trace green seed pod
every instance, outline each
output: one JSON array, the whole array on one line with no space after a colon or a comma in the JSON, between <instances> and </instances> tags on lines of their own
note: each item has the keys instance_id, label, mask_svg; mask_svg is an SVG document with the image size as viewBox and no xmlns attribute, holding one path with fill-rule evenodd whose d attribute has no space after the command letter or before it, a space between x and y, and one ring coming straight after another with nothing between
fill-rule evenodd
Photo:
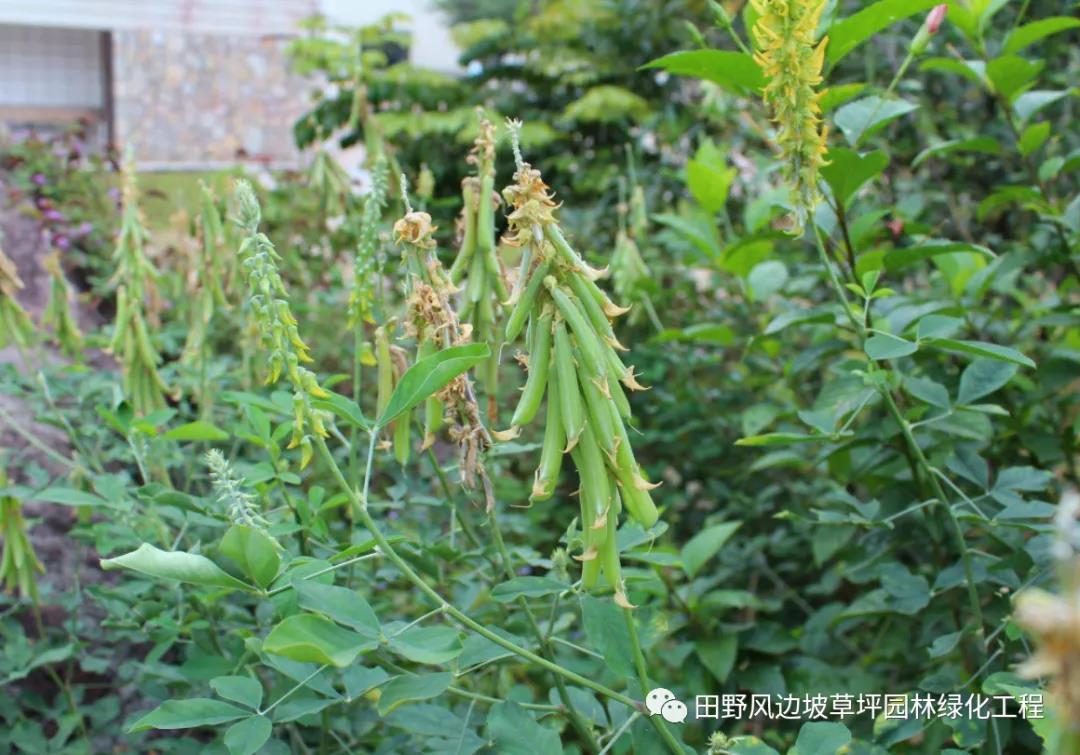
<instances>
[{"instance_id":1,"label":"green seed pod","mask_svg":"<svg viewBox=\"0 0 1080 755\"><path fill-rule=\"evenodd\" d=\"M484 257L481 253L477 252L473 257L470 267L469 278L466 284L466 297L468 301L475 303L479 302L483 295L484 291L484 276L485 266Z\"/></svg>"},{"instance_id":2,"label":"green seed pod","mask_svg":"<svg viewBox=\"0 0 1080 755\"><path fill-rule=\"evenodd\" d=\"M556 251L573 270L580 273L590 280L600 277L603 273L589 266L584 260L569 244L556 223L551 223L545 227L544 231Z\"/></svg>"},{"instance_id":3,"label":"green seed pod","mask_svg":"<svg viewBox=\"0 0 1080 755\"><path fill-rule=\"evenodd\" d=\"M594 331L576 302L558 285L554 276L548 276L545 280L545 285L556 305L573 332L585 370L589 377L594 377L606 381L607 369L603 351Z\"/></svg>"},{"instance_id":4,"label":"green seed pod","mask_svg":"<svg viewBox=\"0 0 1080 755\"><path fill-rule=\"evenodd\" d=\"M514 413L511 424L519 427L529 424L537 413L547 385L551 351L553 314L548 306L545 309L532 333L533 338L529 352L529 369L526 384Z\"/></svg>"},{"instance_id":5,"label":"green seed pod","mask_svg":"<svg viewBox=\"0 0 1080 755\"><path fill-rule=\"evenodd\" d=\"M532 245L528 245L523 249L518 268L518 274L515 281L513 290L508 298L503 302L505 306L513 306L519 301L525 284L529 277L529 272L531 271L533 258L533 250Z\"/></svg>"},{"instance_id":6,"label":"green seed pod","mask_svg":"<svg viewBox=\"0 0 1080 755\"><path fill-rule=\"evenodd\" d=\"M494 190L494 176L488 172L481 178L479 192L475 200L478 233L476 239L478 252L485 255L485 262L489 264L493 259L495 263L495 268L488 268L493 272L498 270L498 263L497 258L488 259L486 255L493 253L495 249L494 236L494 207L492 201Z\"/></svg>"},{"instance_id":7,"label":"green seed pod","mask_svg":"<svg viewBox=\"0 0 1080 755\"><path fill-rule=\"evenodd\" d=\"M621 419L626 422L630 422L632 419L631 407L619 381L615 379L614 375L609 374L608 379L608 389L614 404Z\"/></svg>"},{"instance_id":8,"label":"green seed pod","mask_svg":"<svg viewBox=\"0 0 1080 755\"><path fill-rule=\"evenodd\" d=\"M450 281L456 285L461 281L465 272L470 266L476 250L476 216L474 211L475 205L475 194L465 187L463 212L464 222L464 231L461 246L449 272Z\"/></svg>"},{"instance_id":9,"label":"green seed pod","mask_svg":"<svg viewBox=\"0 0 1080 755\"><path fill-rule=\"evenodd\" d=\"M586 534L586 543L598 544L604 537L597 537L596 526L598 522L603 526L607 515L612 493L611 479L600 448L596 440L593 428L587 424L583 432L574 457L579 476L580 484L579 497L583 530Z\"/></svg>"},{"instance_id":10,"label":"green seed pod","mask_svg":"<svg viewBox=\"0 0 1080 755\"><path fill-rule=\"evenodd\" d=\"M641 474L628 441L625 437L620 438L612 470L619 483L622 501L630 515L646 529L650 528L658 520L658 512L649 492L654 485L649 484Z\"/></svg>"},{"instance_id":11,"label":"green seed pod","mask_svg":"<svg viewBox=\"0 0 1080 755\"><path fill-rule=\"evenodd\" d=\"M614 457L618 444L626 432L622 427L622 420L611 398L605 396L592 378L582 378L581 386L589 422L595 434L595 441L609 458Z\"/></svg>"},{"instance_id":12,"label":"green seed pod","mask_svg":"<svg viewBox=\"0 0 1080 755\"><path fill-rule=\"evenodd\" d=\"M394 387L393 370L393 363L390 351L389 338L386 328L379 326L375 332L377 376L377 415L381 416L388 404Z\"/></svg>"},{"instance_id":13,"label":"green seed pod","mask_svg":"<svg viewBox=\"0 0 1080 755\"><path fill-rule=\"evenodd\" d=\"M403 466L408 463L411 447L411 426L412 412L410 409L398 417L393 424L393 445L394 455L399 464Z\"/></svg>"},{"instance_id":14,"label":"green seed pod","mask_svg":"<svg viewBox=\"0 0 1080 755\"><path fill-rule=\"evenodd\" d=\"M549 260L542 260L532 273L520 296L507 320L506 331L506 340L509 344L516 339L529 314L533 309L536 298L544 280L547 276L551 266Z\"/></svg>"},{"instance_id":15,"label":"green seed pod","mask_svg":"<svg viewBox=\"0 0 1080 755\"><path fill-rule=\"evenodd\" d=\"M506 286L506 282L499 267L497 253L493 251L489 253L489 259L494 261L489 263L489 269L492 263L495 265L495 270L489 273L491 284L499 303L506 301L509 297L509 292Z\"/></svg>"},{"instance_id":16,"label":"green seed pod","mask_svg":"<svg viewBox=\"0 0 1080 755\"><path fill-rule=\"evenodd\" d=\"M596 332L611 347L625 352L626 348L616 339L611 322L605 314L599 302L592 294L583 275L567 275L570 287L576 297L578 303Z\"/></svg>"},{"instance_id":17,"label":"green seed pod","mask_svg":"<svg viewBox=\"0 0 1080 755\"><path fill-rule=\"evenodd\" d=\"M570 339L564 321L560 319L555 322L554 341L554 362L557 375L558 397L567 442L566 451L570 451L577 443L585 423L584 411Z\"/></svg>"},{"instance_id":18,"label":"green seed pod","mask_svg":"<svg viewBox=\"0 0 1080 755\"><path fill-rule=\"evenodd\" d=\"M601 570L601 559L598 557L582 562L582 585L584 589L590 591L596 588Z\"/></svg>"},{"instance_id":19,"label":"green seed pod","mask_svg":"<svg viewBox=\"0 0 1080 755\"><path fill-rule=\"evenodd\" d=\"M558 376L556 371L550 371L548 385L549 385L544 437L540 462L535 474L534 483L530 499L534 501L545 500L552 496L556 487L561 469L564 445L566 440L561 415L560 403L556 398L558 390Z\"/></svg>"},{"instance_id":20,"label":"green seed pod","mask_svg":"<svg viewBox=\"0 0 1080 755\"><path fill-rule=\"evenodd\" d=\"M597 284L587 276L581 276L584 289L588 291L600 306L605 315L609 318L613 319L630 311L630 307L621 307L615 304Z\"/></svg>"},{"instance_id":21,"label":"green seed pod","mask_svg":"<svg viewBox=\"0 0 1080 755\"><path fill-rule=\"evenodd\" d=\"M629 601L626 595L621 575L621 568L618 551L616 533L617 525L615 516L609 516L607 523L608 536L599 548L599 555L605 579L614 591L614 601L621 607L630 609L635 607Z\"/></svg>"},{"instance_id":22,"label":"green seed pod","mask_svg":"<svg viewBox=\"0 0 1080 755\"><path fill-rule=\"evenodd\" d=\"M424 437L421 450L426 450L434 443L436 433L441 429L443 422L443 403L437 396L433 395L425 399L424 414ZM421 342L418 347L417 359L423 359L436 353L438 349L436 342L430 338Z\"/></svg>"}]
</instances>

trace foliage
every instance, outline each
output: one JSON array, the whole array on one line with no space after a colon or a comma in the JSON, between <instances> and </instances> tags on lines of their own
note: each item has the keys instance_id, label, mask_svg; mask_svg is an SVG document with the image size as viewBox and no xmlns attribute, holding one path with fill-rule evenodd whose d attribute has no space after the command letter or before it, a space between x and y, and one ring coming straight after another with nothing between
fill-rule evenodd
<instances>
[{"instance_id":1,"label":"foliage","mask_svg":"<svg viewBox=\"0 0 1080 755\"><path fill-rule=\"evenodd\" d=\"M451 4L467 70L460 79L394 62L409 40L394 21L342 37L318 22L294 47L299 68L330 80L296 134L313 152L310 172L200 193L196 212L170 227L142 218L130 176L117 252L121 323L137 310L147 342L124 352L121 367L45 363L35 375L4 368L0 424L18 440L5 464L15 479L0 490L9 529L32 546L47 526L36 506L71 513L66 542L106 569L64 570L45 557L36 595L0 597L0 677L20 691L0 701L0 744L25 751L406 752L1075 752L1072 612L1078 403L1080 236L1073 24L1049 3L949 3L944 19L931 3L472 2ZM855 715L842 720L689 718L679 725L647 714L641 702L653 686L693 695L992 694L1021 701L1046 689L1052 717L1040 720ZM798 56L805 70L769 70L778 6L799 6ZM365 197L335 162L328 141L366 145L373 188ZM61 172L38 187L57 208L81 202L81 178ZM51 163L26 143L5 158L32 203L31 165ZM515 161L490 126L504 112L524 117ZM133 359L177 392L148 399L129 378ZM618 500L639 494L657 509L618 519ZM400 168L414 179L412 197L391 198ZM104 288L114 270L81 260ZM502 185L505 208L485 200Z\"/></svg>"}]
</instances>

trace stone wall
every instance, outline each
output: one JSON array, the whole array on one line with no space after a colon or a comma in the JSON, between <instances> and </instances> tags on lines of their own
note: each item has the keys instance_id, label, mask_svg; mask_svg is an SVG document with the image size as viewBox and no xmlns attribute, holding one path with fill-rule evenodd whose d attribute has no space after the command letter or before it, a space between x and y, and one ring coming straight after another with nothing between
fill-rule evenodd
<instances>
[{"instance_id":1,"label":"stone wall","mask_svg":"<svg viewBox=\"0 0 1080 755\"><path fill-rule=\"evenodd\" d=\"M116 142L123 147L131 145L141 169L164 167L199 169L249 161L275 166L295 166L299 158L291 134L292 123L305 111L309 86L300 78L290 73L285 49L289 40L278 37L233 36L184 32L118 31L113 34L113 106Z\"/></svg>"}]
</instances>

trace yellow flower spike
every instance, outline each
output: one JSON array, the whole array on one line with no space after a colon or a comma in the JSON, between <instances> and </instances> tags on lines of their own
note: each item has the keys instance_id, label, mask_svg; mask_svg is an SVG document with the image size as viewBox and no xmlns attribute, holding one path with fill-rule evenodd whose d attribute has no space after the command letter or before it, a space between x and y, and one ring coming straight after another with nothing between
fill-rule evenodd
<instances>
[{"instance_id":1,"label":"yellow flower spike","mask_svg":"<svg viewBox=\"0 0 1080 755\"><path fill-rule=\"evenodd\" d=\"M827 130L820 123L820 99L824 92L815 89L822 81L822 70L827 36L815 44L814 37L826 0L751 0L752 7L759 15L754 31L761 47L753 56L768 79L762 96L773 112L773 120L777 127L777 141L786 163L785 175L790 184L799 227L820 200L817 171L825 164Z\"/></svg>"}]
</instances>

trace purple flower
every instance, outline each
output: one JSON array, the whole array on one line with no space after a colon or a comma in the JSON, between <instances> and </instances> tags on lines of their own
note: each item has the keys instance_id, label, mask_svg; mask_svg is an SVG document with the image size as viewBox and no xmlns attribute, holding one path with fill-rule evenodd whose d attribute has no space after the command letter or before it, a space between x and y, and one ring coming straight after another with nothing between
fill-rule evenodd
<instances>
[{"instance_id":1,"label":"purple flower","mask_svg":"<svg viewBox=\"0 0 1080 755\"><path fill-rule=\"evenodd\" d=\"M117 187L111 187L107 192L109 197L115 201L119 201L121 196L120 191Z\"/></svg>"},{"instance_id":2,"label":"purple flower","mask_svg":"<svg viewBox=\"0 0 1080 755\"><path fill-rule=\"evenodd\" d=\"M387 512L387 518L390 520L395 520L399 518L399 512L395 510L391 510Z\"/></svg>"},{"instance_id":3,"label":"purple flower","mask_svg":"<svg viewBox=\"0 0 1080 755\"><path fill-rule=\"evenodd\" d=\"M58 223L64 221L65 217L62 212L55 208L51 208L44 211L43 216L47 221Z\"/></svg>"},{"instance_id":4,"label":"purple flower","mask_svg":"<svg viewBox=\"0 0 1080 755\"><path fill-rule=\"evenodd\" d=\"M532 568L529 566L523 566L516 569L518 576L526 576L532 574Z\"/></svg>"},{"instance_id":5,"label":"purple flower","mask_svg":"<svg viewBox=\"0 0 1080 755\"><path fill-rule=\"evenodd\" d=\"M32 175L31 180L32 183L38 186L43 186L47 184L47 179L45 175L39 172Z\"/></svg>"},{"instance_id":6,"label":"purple flower","mask_svg":"<svg viewBox=\"0 0 1080 755\"><path fill-rule=\"evenodd\" d=\"M70 242L68 236L61 235L54 238L53 241L54 246L58 249L64 251L68 250L70 247Z\"/></svg>"},{"instance_id":7,"label":"purple flower","mask_svg":"<svg viewBox=\"0 0 1080 755\"><path fill-rule=\"evenodd\" d=\"M35 201L36 206L41 210L45 210L49 208L52 204L50 199L46 197L38 197Z\"/></svg>"},{"instance_id":8,"label":"purple flower","mask_svg":"<svg viewBox=\"0 0 1080 755\"><path fill-rule=\"evenodd\" d=\"M75 230L74 234L79 237L84 237L90 234L93 230L93 224L88 221L83 221Z\"/></svg>"}]
</instances>

